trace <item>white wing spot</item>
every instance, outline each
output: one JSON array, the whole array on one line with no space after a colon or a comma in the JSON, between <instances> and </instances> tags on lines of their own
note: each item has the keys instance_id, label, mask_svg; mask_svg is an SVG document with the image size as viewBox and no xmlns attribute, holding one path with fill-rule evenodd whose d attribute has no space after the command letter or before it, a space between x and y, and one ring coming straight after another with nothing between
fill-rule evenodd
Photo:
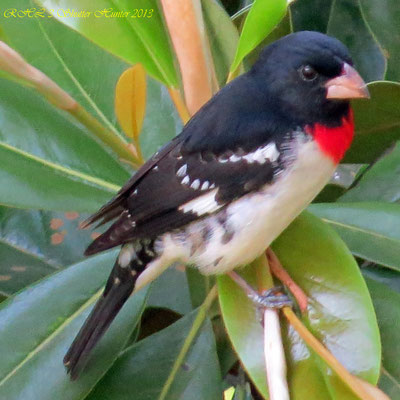
<instances>
[{"instance_id":1,"label":"white wing spot","mask_svg":"<svg viewBox=\"0 0 400 400\"><path fill-rule=\"evenodd\" d=\"M218 189L213 190L213 191L198 197L180 206L179 210L185 212L183 213L191 212L195 213L199 216L209 213L211 213L217 210L223 206L223 204L218 204L215 199Z\"/></svg>"},{"instance_id":2,"label":"white wing spot","mask_svg":"<svg viewBox=\"0 0 400 400\"><path fill-rule=\"evenodd\" d=\"M181 184L185 185L189 183L190 183L190 179L188 175L186 175L181 182Z\"/></svg>"},{"instance_id":3,"label":"white wing spot","mask_svg":"<svg viewBox=\"0 0 400 400\"><path fill-rule=\"evenodd\" d=\"M270 143L265 146L259 148L255 151L250 153L242 157L249 163L253 163L258 162L256 163L262 164L266 162L268 160L272 162L274 162L278 159L280 154L275 144L276 143Z\"/></svg>"},{"instance_id":4,"label":"white wing spot","mask_svg":"<svg viewBox=\"0 0 400 400\"><path fill-rule=\"evenodd\" d=\"M156 171L158 171L159 167L157 166L158 165L154 166L153 170Z\"/></svg>"},{"instance_id":5,"label":"white wing spot","mask_svg":"<svg viewBox=\"0 0 400 400\"><path fill-rule=\"evenodd\" d=\"M199 179L195 179L191 185L189 186L192 188L196 190L200 187L200 181Z\"/></svg>"},{"instance_id":6,"label":"white wing spot","mask_svg":"<svg viewBox=\"0 0 400 400\"><path fill-rule=\"evenodd\" d=\"M230 156L229 159L230 162L237 162L241 160L243 158L238 156L234 154Z\"/></svg>"},{"instance_id":7,"label":"white wing spot","mask_svg":"<svg viewBox=\"0 0 400 400\"><path fill-rule=\"evenodd\" d=\"M215 188L215 184L214 183L210 185L209 189L214 189Z\"/></svg>"},{"instance_id":8,"label":"white wing spot","mask_svg":"<svg viewBox=\"0 0 400 400\"><path fill-rule=\"evenodd\" d=\"M201 189L203 191L208 189L210 184L208 183L210 182L206 181L202 184Z\"/></svg>"},{"instance_id":9,"label":"white wing spot","mask_svg":"<svg viewBox=\"0 0 400 400\"><path fill-rule=\"evenodd\" d=\"M184 177L186 175L187 169L187 164L185 164L179 168L176 174L179 177Z\"/></svg>"},{"instance_id":10,"label":"white wing spot","mask_svg":"<svg viewBox=\"0 0 400 400\"><path fill-rule=\"evenodd\" d=\"M133 191L133 195L137 195L138 191L138 189L135 189L134 193Z\"/></svg>"}]
</instances>

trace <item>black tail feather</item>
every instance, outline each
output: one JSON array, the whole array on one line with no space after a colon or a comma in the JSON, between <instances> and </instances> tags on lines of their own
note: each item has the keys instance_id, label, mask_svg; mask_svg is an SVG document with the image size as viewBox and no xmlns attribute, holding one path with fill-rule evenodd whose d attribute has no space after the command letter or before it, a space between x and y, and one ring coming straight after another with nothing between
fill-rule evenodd
<instances>
[{"instance_id":1,"label":"black tail feather","mask_svg":"<svg viewBox=\"0 0 400 400\"><path fill-rule=\"evenodd\" d=\"M134 287L133 279L132 281L113 287L107 294L102 296L98 301L73 342L64 358L64 363L72 379L76 379L88 360L88 357L92 349L104 334L132 292Z\"/></svg>"},{"instance_id":2,"label":"black tail feather","mask_svg":"<svg viewBox=\"0 0 400 400\"><path fill-rule=\"evenodd\" d=\"M139 251L132 251L130 264L124 267L120 265L118 259L115 264L102 295L86 320L70 347L63 360L71 379L76 379L84 367L88 360L91 351L104 334L122 307L133 291L137 279L143 271L152 258L148 254L148 249L154 245L151 243L146 246L139 244Z\"/></svg>"}]
</instances>

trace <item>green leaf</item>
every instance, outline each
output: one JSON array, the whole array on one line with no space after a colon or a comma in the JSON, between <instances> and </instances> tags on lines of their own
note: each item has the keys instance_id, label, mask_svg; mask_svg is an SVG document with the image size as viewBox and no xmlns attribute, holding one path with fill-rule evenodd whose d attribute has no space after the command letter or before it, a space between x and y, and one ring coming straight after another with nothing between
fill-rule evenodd
<instances>
[{"instance_id":1,"label":"green leaf","mask_svg":"<svg viewBox=\"0 0 400 400\"><path fill-rule=\"evenodd\" d=\"M88 397L87 400L113 400L132 399L133 393L135 400L161 399L160 395L172 369L174 363L193 325L198 311L194 311L167 328L135 344L122 353L113 366ZM206 318L185 358L184 362L173 379L172 385L163 399L175 399L196 400L200 399L219 400L222 395L222 385L215 345L215 341L210 321Z\"/></svg>"},{"instance_id":2,"label":"green leaf","mask_svg":"<svg viewBox=\"0 0 400 400\"><path fill-rule=\"evenodd\" d=\"M335 0L333 3L327 29L327 34L335 37L342 41L349 49L356 67L366 82L384 79L386 65L386 60L379 45L371 33L362 16L360 8L359 2L351 0Z\"/></svg>"},{"instance_id":3,"label":"green leaf","mask_svg":"<svg viewBox=\"0 0 400 400\"><path fill-rule=\"evenodd\" d=\"M378 378L380 362L380 345L378 328L368 291L355 261L337 234L331 228L309 213L305 212L297 218L273 244L273 248L287 271L306 293L309 298L309 306L302 319L312 332L339 360L352 373L374 384ZM261 325L254 305L229 277L221 275L218 279L219 296L222 312L229 335L238 354L247 371L261 393L267 396L263 349L263 334ZM307 400L332 398L349 399L356 399L346 387L305 345L295 331L284 323L283 331L288 367L288 379L291 392L296 400ZM257 278L252 268L248 268L243 276L256 288Z\"/></svg>"},{"instance_id":4,"label":"green leaf","mask_svg":"<svg viewBox=\"0 0 400 400\"><path fill-rule=\"evenodd\" d=\"M385 79L390 80L400 80L400 26L398 22L399 21L400 11L398 0L360 0L361 9L364 17L368 24L370 29L382 48L383 53L387 59L387 69Z\"/></svg>"},{"instance_id":5,"label":"green leaf","mask_svg":"<svg viewBox=\"0 0 400 400\"><path fill-rule=\"evenodd\" d=\"M24 249L12 243L8 243L0 235L0 252L1 256L0 265L0 294L8 296L51 273L56 271L60 268L45 259L40 258L33 253L30 253Z\"/></svg>"},{"instance_id":6,"label":"green leaf","mask_svg":"<svg viewBox=\"0 0 400 400\"><path fill-rule=\"evenodd\" d=\"M96 45L92 42L53 18L6 18L0 13L0 25L7 37L8 44L22 55L27 62L33 65L50 77L107 127L119 134L115 127L114 104L113 94L116 82L121 74L129 65ZM2 0L3 9L12 9L25 10L34 7L39 8L29 0Z\"/></svg>"},{"instance_id":7,"label":"green leaf","mask_svg":"<svg viewBox=\"0 0 400 400\"><path fill-rule=\"evenodd\" d=\"M63 0L62 2L54 0L35 0L40 4L44 6L54 17L113 54L132 64L139 63L143 64L148 73L169 86L177 86L177 78L174 66L174 60L170 49L168 37L163 24L162 14L156 0L99 0L95 2L88 0ZM68 9L73 10L77 13L82 12L91 13L86 17L77 17L66 15ZM113 12L129 13L124 16L111 16Z\"/></svg>"},{"instance_id":8,"label":"green leaf","mask_svg":"<svg viewBox=\"0 0 400 400\"><path fill-rule=\"evenodd\" d=\"M264 356L263 353L263 331L254 304L250 301L242 290L226 275L217 277L219 300L222 314L225 326L234 348L247 372L260 393L268 398L268 391L266 381ZM257 287L256 273L255 272L256 266L254 262L244 270L241 274L253 287Z\"/></svg>"},{"instance_id":9,"label":"green leaf","mask_svg":"<svg viewBox=\"0 0 400 400\"><path fill-rule=\"evenodd\" d=\"M400 275L398 272L376 268L367 268L362 270L372 298L376 313L382 338L382 366L381 377L379 383L379 387L387 393L391 399L395 400L400 398L400 366L399 362L400 356Z\"/></svg>"},{"instance_id":10,"label":"green leaf","mask_svg":"<svg viewBox=\"0 0 400 400\"><path fill-rule=\"evenodd\" d=\"M231 72L235 71L244 57L252 51L278 24L285 15L287 7L287 0L255 0L247 16L239 39L239 43L236 52L235 57L230 69Z\"/></svg>"},{"instance_id":11,"label":"green leaf","mask_svg":"<svg viewBox=\"0 0 400 400\"><path fill-rule=\"evenodd\" d=\"M45 276L82 259L84 250L92 239L90 231L80 229L79 225L87 216L75 212L61 213L45 211L25 210L4 207L0 207L0 240L1 256L0 263L0 275L4 278L0 279L0 292L10 295Z\"/></svg>"},{"instance_id":12,"label":"green leaf","mask_svg":"<svg viewBox=\"0 0 400 400\"><path fill-rule=\"evenodd\" d=\"M80 223L86 219L89 215L72 212L68 213L14 209L0 206L0 250L1 254L0 265L0 292L7 296L12 294L47 275L78 261L82 260L84 251L91 241L99 232L80 229ZM160 307L169 309L184 315L192 310L185 270L171 266L153 283L151 294L147 303L151 307Z\"/></svg>"},{"instance_id":13,"label":"green leaf","mask_svg":"<svg viewBox=\"0 0 400 400\"><path fill-rule=\"evenodd\" d=\"M279 23L263 41L252 51L247 55L244 61L245 67L253 65L256 60L258 59L260 54L264 47L265 47L284 36L291 33L290 17L288 12L284 17Z\"/></svg>"},{"instance_id":14,"label":"green leaf","mask_svg":"<svg viewBox=\"0 0 400 400\"><path fill-rule=\"evenodd\" d=\"M68 115L56 109L30 90L8 81L0 80L0 89L3 95L0 100L0 112L2 124L0 128L0 154L1 166L0 179L3 184L0 196L0 202L6 205L28 208L43 208L58 210L94 211L111 197L130 175L93 139L81 125L72 121Z\"/></svg>"},{"instance_id":15,"label":"green leaf","mask_svg":"<svg viewBox=\"0 0 400 400\"><path fill-rule=\"evenodd\" d=\"M189 290L185 269L178 265L169 267L161 276L156 279L152 286L152 290L149 297L147 304L150 307L155 307L166 308L181 314L185 314L191 311L192 307Z\"/></svg>"},{"instance_id":16,"label":"green leaf","mask_svg":"<svg viewBox=\"0 0 400 400\"><path fill-rule=\"evenodd\" d=\"M340 200L345 202L370 201L400 202L400 143L397 144L392 151L376 162L362 177L355 187L354 187L343 195Z\"/></svg>"},{"instance_id":17,"label":"green leaf","mask_svg":"<svg viewBox=\"0 0 400 400\"><path fill-rule=\"evenodd\" d=\"M356 134L352 145L350 149L347 153L343 161L349 163L368 163L375 160L386 149L400 139L400 84L393 82L375 82L368 85L371 96L371 100L365 100L355 101L353 105L355 118Z\"/></svg>"},{"instance_id":18,"label":"green leaf","mask_svg":"<svg viewBox=\"0 0 400 400\"><path fill-rule=\"evenodd\" d=\"M94 351L85 371L77 382L71 382L65 371L62 361L64 355L88 314L91 307L100 294L106 278L113 264L117 252L110 252L86 260L46 279L0 304L0 349L2 356L0 367L0 397L9 400L26 398L45 399L83 399L114 361L135 327L143 309L147 291L145 290L131 297L109 330Z\"/></svg>"},{"instance_id":19,"label":"green leaf","mask_svg":"<svg viewBox=\"0 0 400 400\"><path fill-rule=\"evenodd\" d=\"M308 209L333 226L340 235L354 255L375 263L389 267L400 271L400 205L398 204L364 202L362 203L341 203L313 204Z\"/></svg>"},{"instance_id":20,"label":"green leaf","mask_svg":"<svg viewBox=\"0 0 400 400\"><path fill-rule=\"evenodd\" d=\"M140 144L144 158L147 159L162 146L182 130L182 122L175 108L168 92L167 88L148 76L147 81L147 94L146 113L140 137Z\"/></svg>"},{"instance_id":21,"label":"green leaf","mask_svg":"<svg viewBox=\"0 0 400 400\"><path fill-rule=\"evenodd\" d=\"M220 6L216 0L201 0L204 20L210 45L218 81L221 87L225 84L228 76L230 65L232 64L235 54L239 39L239 34L234 24L224 9Z\"/></svg>"}]
</instances>

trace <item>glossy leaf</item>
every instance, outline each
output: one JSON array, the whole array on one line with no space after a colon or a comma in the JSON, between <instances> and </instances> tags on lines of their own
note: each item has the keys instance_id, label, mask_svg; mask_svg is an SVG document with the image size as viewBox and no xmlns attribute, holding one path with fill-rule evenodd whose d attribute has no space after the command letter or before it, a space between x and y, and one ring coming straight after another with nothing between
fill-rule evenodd
<instances>
[{"instance_id":1,"label":"glossy leaf","mask_svg":"<svg viewBox=\"0 0 400 400\"><path fill-rule=\"evenodd\" d=\"M262 49L282 37L291 33L290 18L289 14L286 14L285 16L279 23L263 41L251 52L247 55L244 61L245 67L248 67L254 64L254 63L258 58Z\"/></svg>"},{"instance_id":2,"label":"glossy leaf","mask_svg":"<svg viewBox=\"0 0 400 400\"><path fill-rule=\"evenodd\" d=\"M173 383L165 397L159 397L162 391L172 367L195 320L198 312L194 311L167 328L135 344L123 352L113 366L88 397L88 400L114 400L131 399L134 393L135 400L162 399L169 400L176 399L195 400L199 399L220 400L222 395L222 385L215 345L214 337L210 321L206 319L188 352L183 364L173 379Z\"/></svg>"},{"instance_id":3,"label":"glossy leaf","mask_svg":"<svg viewBox=\"0 0 400 400\"><path fill-rule=\"evenodd\" d=\"M287 8L287 0L255 0L246 18L240 37L234 60L230 69L231 72L235 71L244 57L248 54L274 29L284 16Z\"/></svg>"},{"instance_id":4,"label":"glossy leaf","mask_svg":"<svg viewBox=\"0 0 400 400\"><path fill-rule=\"evenodd\" d=\"M268 394L265 371L265 364L263 352L263 330L253 303L247 297L243 291L227 276L221 276L217 278L218 286L219 300L224 323L233 346L247 372L260 393L267 398ZM253 263L243 271L242 275L253 287L257 287L256 271L257 265Z\"/></svg>"},{"instance_id":5,"label":"glossy leaf","mask_svg":"<svg viewBox=\"0 0 400 400\"><path fill-rule=\"evenodd\" d=\"M0 367L0 397L10 400L23 398L48 399L80 399L85 397L114 361L131 334L142 312L146 295L146 289L131 297L109 330L96 348L85 370L78 381L70 382L62 363L62 358L89 312L91 307L100 294L106 278L113 264L116 253L112 252L88 259L46 279L4 302L0 305L0 349L2 356Z\"/></svg>"},{"instance_id":6,"label":"glossy leaf","mask_svg":"<svg viewBox=\"0 0 400 400\"><path fill-rule=\"evenodd\" d=\"M0 26L4 31L7 43L22 55L25 60L46 74L65 90L102 123L117 134L115 127L114 103L112 94L118 78L129 65L125 62L109 53L54 18L6 18L1 13L0 18ZM2 0L3 9L12 9L25 10L34 7L39 8L29 0Z\"/></svg>"},{"instance_id":7,"label":"glossy leaf","mask_svg":"<svg viewBox=\"0 0 400 400\"><path fill-rule=\"evenodd\" d=\"M361 276L357 265L344 244L331 228L308 213L302 213L274 243L273 247L284 267L310 298L308 309L303 317L303 321L317 337L342 363L351 372L372 383L377 383L380 363L380 347L379 334L371 301L365 284ZM241 290L226 275L218 278L221 308L227 329L235 348L247 371L261 392L266 396L265 374L263 356L263 338L262 329L254 306ZM313 399L330 398L334 392L339 399L355 399L344 384L307 348L295 331L284 323L283 331L289 371L288 378L291 393L294 399ZM251 268L246 270L244 277L256 287L257 278Z\"/></svg>"},{"instance_id":8,"label":"glossy leaf","mask_svg":"<svg viewBox=\"0 0 400 400\"><path fill-rule=\"evenodd\" d=\"M89 0L64 0L60 1L52 0L36 0L42 5L57 19L83 35L111 53L132 64L141 63L149 74L170 86L176 86L177 79L167 34L164 29L161 12L155 0L119 0L115 1L107 0L100 0L95 3ZM77 13L82 12L91 13L86 17L76 17L69 15L63 10L73 10ZM126 13L119 17L112 16L113 13Z\"/></svg>"},{"instance_id":9,"label":"glossy leaf","mask_svg":"<svg viewBox=\"0 0 400 400\"><path fill-rule=\"evenodd\" d=\"M141 131L145 114L146 98L146 74L144 69L139 63L123 72L117 83L115 90L115 110L119 123L128 137L137 140Z\"/></svg>"},{"instance_id":10,"label":"glossy leaf","mask_svg":"<svg viewBox=\"0 0 400 400\"><path fill-rule=\"evenodd\" d=\"M119 187L129 176L123 168L95 141L88 136L86 130L74 123L63 113L58 111L47 103L38 95L14 83L0 80L0 89L3 95L0 101L0 113L2 124L0 130L0 161L1 166L0 179L3 185L0 197L0 203L20 207L43 208L58 210L94 211L112 196Z\"/></svg>"},{"instance_id":11,"label":"glossy leaf","mask_svg":"<svg viewBox=\"0 0 400 400\"><path fill-rule=\"evenodd\" d=\"M371 96L370 100L363 100L355 101L353 105L355 118L356 134L352 145L349 151L347 152L343 162L352 163L368 163L375 160L386 149L400 139L400 84L393 82L376 82L368 85Z\"/></svg>"},{"instance_id":12,"label":"glossy leaf","mask_svg":"<svg viewBox=\"0 0 400 400\"><path fill-rule=\"evenodd\" d=\"M78 182L81 174L83 180L89 179L93 185L97 184L107 187L109 191L113 191L118 184L124 182L128 174L97 142L88 136L87 130L71 119L69 115L54 108L41 97L29 89L22 87L15 83L0 79L0 89L3 95L0 101L0 116L1 120L0 141L2 148L23 157L28 157L25 153L29 153L30 162L35 161L42 164L44 169L55 167L59 172L60 177L64 171L66 175L70 174Z\"/></svg>"},{"instance_id":13,"label":"glossy leaf","mask_svg":"<svg viewBox=\"0 0 400 400\"><path fill-rule=\"evenodd\" d=\"M399 363L400 353L400 275L398 272L380 269L381 268L371 268L363 269L363 274L366 280L374 305L382 338L382 368L379 386L389 395L392 400L400 399L400 365Z\"/></svg>"},{"instance_id":14,"label":"glossy leaf","mask_svg":"<svg viewBox=\"0 0 400 400\"><path fill-rule=\"evenodd\" d=\"M379 160L364 174L359 182L350 190L343 195L340 200L345 202L370 201L400 202L400 143L398 143L389 153Z\"/></svg>"},{"instance_id":15,"label":"glossy leaf","mask_svg":"<svg viewBox=\"0 0 400 400\"><path fill-rule=\"evenodd\" d=\"M1 249L0 273L3 277L0 281L0 292L10 295L47 275L82 259L84 250L95 234L88 230L79 229L80 224L88 215L81 215L75 212L62 213L45 211L24 210L5 207L0 207L0 245Z\"/></svg>"},{"instance_id":16,"label":"glossy leaf","mask_svg":"<svg viewBox=\"0 0 400 400\"><path fill-rule=\"evenodd\" d=\"M349 49L356 67L359 72L366 82L380 80L384 78L386 66L386 60L379 45L376 41L365 21L361 13L359 2L351 0L334 0L331 10L329 21L327 28L327 34L335 37L342 41Z\"/></svg>"},{"instance_id":17,"label":"glossy leaf","mask_svg":"<svg viewBox=\"0 0 400 400\"><path fill-rule=\"evenodd\" d=\"M148 77L147 80L147 96L146 113L143 124L142 132L139 138L142 152L145 159L149 157L182 130L182 122L173 104L167 89L156 81Z\"/></svg>"},{"instance_id":18,"label":"glossy leaf","mask_svg":"<svg viewBox=\"0 0 400 400\"><path fill-rule=\"evenodd\" d=\"M235 54L239 39L239 35L237 29L227 13L215 0L202 0L202 6L204 21L206 28L217 76L220 86L224 86L228 76L230 65L232 64Z\"/></svg>"},{"instance_id":19,"label":"glossy leaf","mask_svg":"<svg viewBox=\"0 0 400 400\"><path fill-rule=\"evenodd\" d=\"M35 255L24 250L12 244L8 243L2 238L0 238L0 252L1 256L0 265L0 295L8 296L25 287L31 283L36 281L51 273L56 271L60 268L54 265L47 260L39 258Z\"/></svg>"},{"instance_id":20,"label":"glossy leaf","mask_svg":"<svg viewBox=\"0 0 400 400\"><path fill-rule=\"evenodd\" d=\"M399 69L400 65L400 26L398 22L400 15L400 7L397 0L360 0L360 3L363 15L368 24L370 29L382 48L383 53L387 59L387 69L385 79L400 81L400 73Z\"/></svg>"},{"instance_id":21,"label":"glossy leaf","mask_svg":"<svg viewBox=\"0 0 400 400\"><path fill-rule=\"evenodd\" d=\"M317 215L325 221L332 225L340 235L354 255L375 263L383 265L400 271L400 205L398 204L364 202L362 203L338 203L314 204L309 207L310 211Z\"/></svg>"},{"instance_id":22,"label":"glossy leaf","mask_svg":"<svg viewBox=\"0 0 400 400\"><path fill-rule=\"evenodd\" d=\"M153 307L166 308L180 314L185 314L192 311L192 307L186 273L182 265L177 264L170 267L153 283L151 292L147 303L149 307Z\"/></svg>"}]
</instances>

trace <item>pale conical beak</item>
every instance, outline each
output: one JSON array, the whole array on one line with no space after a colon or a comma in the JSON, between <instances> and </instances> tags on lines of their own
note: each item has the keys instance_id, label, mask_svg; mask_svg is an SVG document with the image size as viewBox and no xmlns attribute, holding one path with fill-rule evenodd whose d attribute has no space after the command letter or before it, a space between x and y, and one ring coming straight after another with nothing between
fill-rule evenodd
<instances>
[{"instance_id":1,"label":"pale conical beak","mask_svg":"<svg viewBox=\"0 0 400 400\"><path fill-rule=\"evenodd\" d=\"M344 63L343 69L341 75L328 81L325 85L327 92L326 98L331 99L343 99L366 98L370 98L369 92L364 81L356 70L348 64Z\"/></svg>"}]
</instances>

